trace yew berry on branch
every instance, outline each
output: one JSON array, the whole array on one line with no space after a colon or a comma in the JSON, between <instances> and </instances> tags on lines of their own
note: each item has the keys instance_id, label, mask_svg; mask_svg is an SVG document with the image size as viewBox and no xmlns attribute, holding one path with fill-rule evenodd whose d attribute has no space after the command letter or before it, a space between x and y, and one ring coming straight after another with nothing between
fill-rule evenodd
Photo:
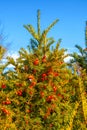
<instances>
[{"instance_id":1,"label":"yew berry on branch","mask_svg":"<svg viewBox=\"0 0 87 130\"><path fill-rule=\"evenodd\" d=\"M23 92L22 90L18 90L16 93L18 96L22 96Z\"/></svg>"},{"instance_id":2,"label":"yew berry on branch","mask_svg":"<svg viewBox=\"0 0 87 130\"><path fill-rule=\"evenodd\" d=\"M82 128L82 121L84 121L84 117L82 114L80 117L79 113L83 114L83 111L81 109L82 106L79 107L77 113L76 118L73 119L72 123L70 118L72 118L71 114L74 109L74 107L76 103L76 101L81 103L80 98L76 95L79 95L78 84L78 76L72 72L68 66L64 61L65 53L65 49L60 49L60 44L61 40L59 39L57 44L53 47L54 39L51 37L48 38L48 35L47 35L51 28L55 25L58 20L56 20L51 24L46 29L42 31L40 28L40 13L39 11L38 16L37 33L35 30L32 25L25 25L25 27L28 31L33 37L33 38L28 46L27 50L23 48L22 47L19 51L19 55L18 59L14 60L13 58L9 57L8 59L8 63L6 64L12 64L17 69L12 70L8 70L6 73L2 72L1 71L2 66L0 63L0 97L1 101L0 108L0 115L2 120L0 120L0 127L2 130L6 129L25 130L25 129L30 130L34 130L32 129L39 130L62 130L66 129L67 125L73 123L73 127L72 130L75 129L75 130L84 129L85 127ZM83 75L84 82L82 86L87 83L85 81L86 79L86 75L84 72ZM5 128L5 123L7 123L6 126L9 125L9 128ZM86 93L83 94L86 96Z\"/></svg>"},{"instance_id":3,"label":"yew berry on branch","mask_svg":"<svg viewBox=\"0 0 87 130\"><path fill-rule=\"evenodd\" d=\"M10 111L5 108L1 108L2 112L7 115L10 115Z\"/></svg>"},{"instance_id":4,"label":"yew berry on branch","mask_svg":"<svg viewBox=\"0 0 87 130\"><path fill-rule=\"evenodd\" d=\"M36 58L33 63L34 65L38 65L39 64L39 60L40 59Z\"/></svg>"},{"instance_id":5,"label":"yew berry on branch","mask_svg":"<svg viewBox=\"0 0 87 130\"><path fill-rule=\"evenodd\" d=\"M5 89L6 87L5 83L4 85L3 83L1 86L2 89Z\"/></svg>"},{"instance_id":6,"label":"yew berry on branch","mask_svg":"<svg viewBox=\"0 0 87 130\"><path fill-rule=\"evenodd\" d=\"M46 63L47 59L46 60L46 56L43 56L42 58L42 62L45 63Z\"/></svg>"},{"instance_id":7,"label":"yew berry on branch","mask_svg":"<svg viewBox=\"0 0 87 130\"><path fill-rule=\"evenodd\" d=\"M6 101L3 101L2 104L5 105L10 105L11 103L11 102L7 97Z\"/></svg>"}]
</instances>

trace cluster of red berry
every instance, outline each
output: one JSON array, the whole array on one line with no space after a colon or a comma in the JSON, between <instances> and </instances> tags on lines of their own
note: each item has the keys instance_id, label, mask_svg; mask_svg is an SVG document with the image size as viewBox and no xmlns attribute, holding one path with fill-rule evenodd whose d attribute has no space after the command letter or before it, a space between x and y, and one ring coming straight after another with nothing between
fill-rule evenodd
<instances>
[{"instance_id":1,"label":"cluster of red berry","mask_svg":"<svg viewBox=\"0 0 87 130\"><path fill-rule=\"evenodd\" d=\"M7 109L3 107L2 109L1 107L1 109L4 114L9 115L10 113L8 109L7 111Z\"/></svg>"},{"instance_id":2,"label":"cluster of red berry","mask_svg":"<svg viewBox=\"0 0 87 130\"><path fill-rule=\"evenodd\" d=\"M10 105L11 103L11 102L7 97L6 101L3 101L2 104L5 105Z\"/></svg>"}]
</instances>

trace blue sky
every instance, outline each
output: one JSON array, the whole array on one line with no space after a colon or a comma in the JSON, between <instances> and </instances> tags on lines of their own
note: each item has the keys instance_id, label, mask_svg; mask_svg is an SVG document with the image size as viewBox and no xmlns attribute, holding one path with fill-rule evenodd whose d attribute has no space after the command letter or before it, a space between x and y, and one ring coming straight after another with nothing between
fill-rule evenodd
<instances>
[{"instance_id":1,"label":"blue sky","mask_svg":"<svg viewBox=\"0 0 87 130\"><path fill-rule=\"evenodd\" d=\"M3 29L3 33L6 37L5 43L7 46L9 51L13 51L15 52L19 50L22 47L26 48L29 43L29 38L30 40L31 36L23 26L25 24L32 24L37 30L37 10L40 9L41 13L41 26L42 30L44 29L57 18L59 19L59 21L52 29L49 33L49 36L53 36L56 41L60 38L62 39L61 46L61 47L66 48L67 48L69 52L77 51L74 49L75 44L79 44L80 46L84 47L85 39L85 22L87 19L87 0L0 0L0 22L2 25ZM7 45L10 44L9 46Z\"/></svg>"}]
</instances>

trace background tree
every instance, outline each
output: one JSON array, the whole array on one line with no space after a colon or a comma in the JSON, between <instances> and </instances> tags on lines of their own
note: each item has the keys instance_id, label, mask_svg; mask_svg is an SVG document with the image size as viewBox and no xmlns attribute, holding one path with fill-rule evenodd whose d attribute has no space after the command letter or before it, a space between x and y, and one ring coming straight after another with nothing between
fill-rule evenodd
<instances>
[{"instance_id":1,"label":"background tree","mask_svg":"<svg viewBox=\"0 0 87 130\"><path fill-rule=\"evenodd\" d=\"M76 63L79 67L81 69L85 69L87 73L87 22L86 20L86 24L85 35L85 48L80 47L79 45L75 45L75 47L80 51L76 53L75 51L73 54L70 55L74 58L71 60L71 63Z\"/></svg>"},{"instance_id":2,"label":"background tree","mask_svg":"<svg viewBox=\"0 0 87 130\"><path fill-rule=\"evenodd\" d=\"M83 48L78 45L74 46L79 50L79 52L75 52L72 54L69 55L72 56L73 59L71 60L70 61L71 68L75 71L76 71L77 74L79 79L78 78L79 84L77 90L78 95L80 95L81 99L80 105L81 104L78 110L78 114L79 112L81 116L82 111L84 114L84 116L86 123L87 126L87 120L86 122L87 118L87 20L86 22L85 37L85 48ZM77 117L78 119L78 116Z\"/></svg>"}]
</instances>

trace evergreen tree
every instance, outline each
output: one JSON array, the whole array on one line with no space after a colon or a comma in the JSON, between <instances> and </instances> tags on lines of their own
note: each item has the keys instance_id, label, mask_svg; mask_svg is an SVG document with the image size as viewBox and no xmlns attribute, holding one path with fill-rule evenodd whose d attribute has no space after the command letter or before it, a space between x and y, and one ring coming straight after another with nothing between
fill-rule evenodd
<instances>
[{"instance_id":1,"label":"evergreen tree","mask_svg":"<svg viewBox=\"0 0 87 130\"><path fill-rule=\"evenodd\" d=\"M79 50L78 54L77 52L75 52L72 54L69 55L73 57L73 58L70 62L70 64L73 70L76 71L78 78L79 84L77 88L77 92L80 97L81 97L80 102L81 100L80 105L80 106L78 110L79 115L83 115L80 113L83 113L86 125L87 128L87 20L86 22L85 37L85 48L83 48L78 45L74 46ZM77 117L75 119L79 117L77 115ZM76 127L75 125L74 128ZM82 116L81 117L82 119Z\"/></svg>"},{"instance_id":2,"label":"evergreen tree","mask_svg":"<svg viewBox=\"0 0 87 130\"><path fill-rule=\"evenodd\" d=\"M86 20L86 24L85 35L85 49L79 46L80 45L75 45L75 46L79 51L78 53L74 52L73 54L70 55L74 58L71 60L71 63L76 63L78 66L79 67L82 69L86 69L86 73L87 71L87 22Z\"/></svg>"},{"instance_id":3,"label":"evergreen tree","mask_svg":"<svg viewBox=\"0 0 87 130\"><path fill-rule=\"evenodd\" d=\"M15 68L14 71L8 71L6 75L5 76L5 80L0 81L0 129L3 130L12 130L10 129L19 130L69 130L74 129L78 130L83 128L84 126L84 130L86 130L86 125L84 124L86 117L85 120L82 112L79 116L79 114L77 110L81 103L81 99L80 94L78 88L77 90L79 83L82 87L82 82L78 81L78 75L75 73L72 74L72 70L68 69L66 62L65 64L64 59L66 57L65 53L65 49L60 49L60 44L61 40L59 38L58 42L55 47L52 46L54 42L54 38L48 38L47 35L50 30L58 21L59 20L56 20L51 24L41 33L40 20L40 12L38 9L37 22L37 33L35 30L32 25L24 25L24 26L33 37L33 39L31 39L30 44L27 49L21 48L19 51L19 57L16 61L12 58L8 56L8 64L12 64ZM77 118L75 118L77 113Z\"/></svg>"}]
</instances>

